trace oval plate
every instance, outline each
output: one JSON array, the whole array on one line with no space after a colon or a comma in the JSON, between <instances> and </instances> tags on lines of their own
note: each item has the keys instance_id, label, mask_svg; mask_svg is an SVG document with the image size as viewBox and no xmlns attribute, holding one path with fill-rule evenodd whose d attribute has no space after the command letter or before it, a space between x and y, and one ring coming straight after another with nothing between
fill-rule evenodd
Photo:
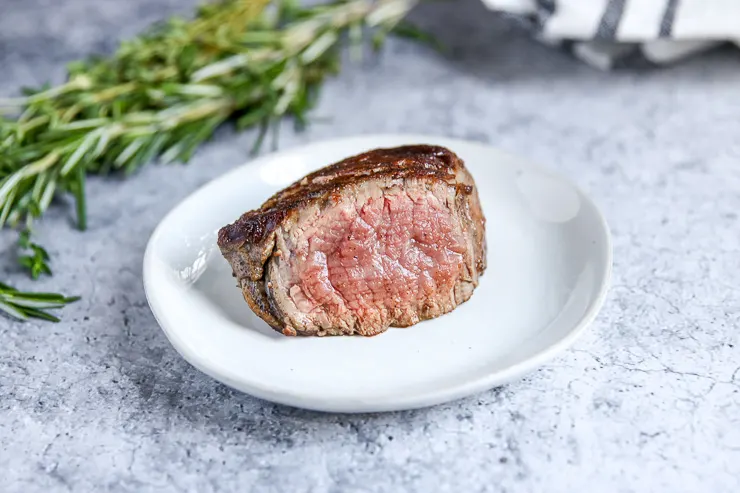
<instances>
[{"instance_id":1,"label":"oval plate","mask_svg":"<svg viewBox=\"0 0 740 493\"><path fill-rule=\"evenodd\" d=\"M596 315L605 297L613 259L607 224L595 204L570 182L536 166L482 144L429 136L396 135L392 136L366 136L322 142L262 157L230 172L199 189L170 212L153 232L144 257L144 284L150 307L169 340L184 358L201 371L230 386L263 399L297 407L336 412L378 412L423 407L448 401L498 386L531 371L571 345ZM273 331L249 309L215 243L218 229L259 205L273 193L318 168L369 149L418 143L444 145L458 154L474 176L487 220L488 268L471 299L447 315L403 329L393 328L376 337L290 338Z\"/></svg>"}]
</instances>

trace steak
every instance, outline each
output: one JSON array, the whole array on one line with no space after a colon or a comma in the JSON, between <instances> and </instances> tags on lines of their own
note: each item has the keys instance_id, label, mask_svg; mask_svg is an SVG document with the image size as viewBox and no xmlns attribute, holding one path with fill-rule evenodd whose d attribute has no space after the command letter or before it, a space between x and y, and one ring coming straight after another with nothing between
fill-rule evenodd
<instances>
[{"instance_id":1,"label":"steak","mask_svg":"<svg viewBox=\"0 0 740 493\"><path fill-rule=\"evenodd\" d=\"M444 147L413 145L395 148L372 150L320 169L272 196L259 209L247 212L232 224L223 227L218 234L218 247L231 266L245 300L253 311L272 327L286 335L376 335L391 327L406 327L447 313L470 298L486 266L485 221L474 182L460 158Z\"/></svg>"}]
</instances>

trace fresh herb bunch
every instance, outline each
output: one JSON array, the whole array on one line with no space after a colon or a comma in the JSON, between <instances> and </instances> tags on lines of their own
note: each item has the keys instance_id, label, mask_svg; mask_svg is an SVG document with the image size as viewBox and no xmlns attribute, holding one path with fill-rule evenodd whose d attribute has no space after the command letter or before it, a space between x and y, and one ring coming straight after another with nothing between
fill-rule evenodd
<instances>
[{"instance_id":1,"label":"fresh herb bunch","mask_svg":"<svg viewBox=\"0 0 740 493\"><path fill-rule=\"evenodd\" d=\"M258 150L268 129L284 116L293 117L298 127L305 125L307 111L313 106L322 80L339 69L339 43L346 34L356 48L360 45L365 31L372 31L373 46L379 47L387 34L398 27L400 35L425 40L423 34L401 21L416 0L338 0L329 4L302 7L290 0L279 0L268 6L270 0L225 0L201 7L193 20L174 18L123 44L113 56L70 63L68 82L56 87L27 90L22 98L0 100L0 117L0 226L22 227L19 245L26 254L18 257L34 278L51 272L45 250L31 241L28 235L34 220L42 216L56 194L67 193L74 197L78 228L86 229L85 179L88 174L129 173L152 161L188 161L197 147L228 119L233 119L238 129L258 126L260 131L254 147ZM0 308L20 318L34 317L53 318L41 310L56 307L75 300L58 295L21 293L3 284L0 288Z\"/></svg>"}]
</instances>

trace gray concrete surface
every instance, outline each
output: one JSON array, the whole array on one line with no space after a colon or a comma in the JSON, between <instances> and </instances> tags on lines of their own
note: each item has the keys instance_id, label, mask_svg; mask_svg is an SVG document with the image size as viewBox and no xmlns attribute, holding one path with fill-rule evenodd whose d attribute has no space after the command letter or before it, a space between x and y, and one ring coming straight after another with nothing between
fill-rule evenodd
<instances>
[{"instance_id":1,"label":"gray concrete surface","mask_svg":"<svg viewBox=\"0 0 740 493\"><path fill-rule=\"evenodd\" d=\"M57 491L94 492L443 492L740 492L740 83L739 53L722 50L668 69L602 74L535 42L488 14L474 0L426 6L413 17L436 30L452 50L448 58L402 42L393 42L380 59L348 67L327 85L314 124L304 133L282 132L282 147L343 135L403 131L447 135L488 142L548 165L579 183L602 207L613 229L615 256L613 286L601 315L575 348L522 381L463 400L425 410L362 416L325 415L277 406L235 392L194 370L170 347L145 304L140 265L148 236L163 215L196 187L246 160L253 135L224 130L186 166L150 167L125 182L114 178L90 182L90 229L83 234L70 227L74 211L62 200L38 229L54 260L55 276L32 286L82 295L82 301L64 310L62 324L20 323L0 318L0 491L25 493ZM193 0L4 0L0 2L0 95L13 95L21 86L61 80L65 61L111 49L119 39L172 12L187 12ZM9 233L0 236L0 277L26 288L32 285L14 265Z\"/></svg>"}]
</instances>

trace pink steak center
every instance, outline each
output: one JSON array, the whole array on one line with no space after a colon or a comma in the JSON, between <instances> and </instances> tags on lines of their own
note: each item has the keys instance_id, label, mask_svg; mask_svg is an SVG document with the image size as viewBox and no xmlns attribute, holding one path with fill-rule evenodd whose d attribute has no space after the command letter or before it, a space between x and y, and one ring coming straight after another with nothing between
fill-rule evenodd
<instances>
[{"instance_id":1,"label":"pink steak center","mask_svg":"<svg viewBox=\"0 0 740 493\"><path fill-rule=\"evenodd\" d=\"M344 199L321 212L297 235L289 258L290 270L289 296L304 318L304 323L319 328L343 323L353 325L362 333L371 333L392 325L403 326L418 322L420 314L436 312L443 313L454 308L454 287L463 267L464 237L441 193L435 194L425 189L419 192L389 191L365 199L361 205L350 199Z\"/></svg>"}]
</instances>

